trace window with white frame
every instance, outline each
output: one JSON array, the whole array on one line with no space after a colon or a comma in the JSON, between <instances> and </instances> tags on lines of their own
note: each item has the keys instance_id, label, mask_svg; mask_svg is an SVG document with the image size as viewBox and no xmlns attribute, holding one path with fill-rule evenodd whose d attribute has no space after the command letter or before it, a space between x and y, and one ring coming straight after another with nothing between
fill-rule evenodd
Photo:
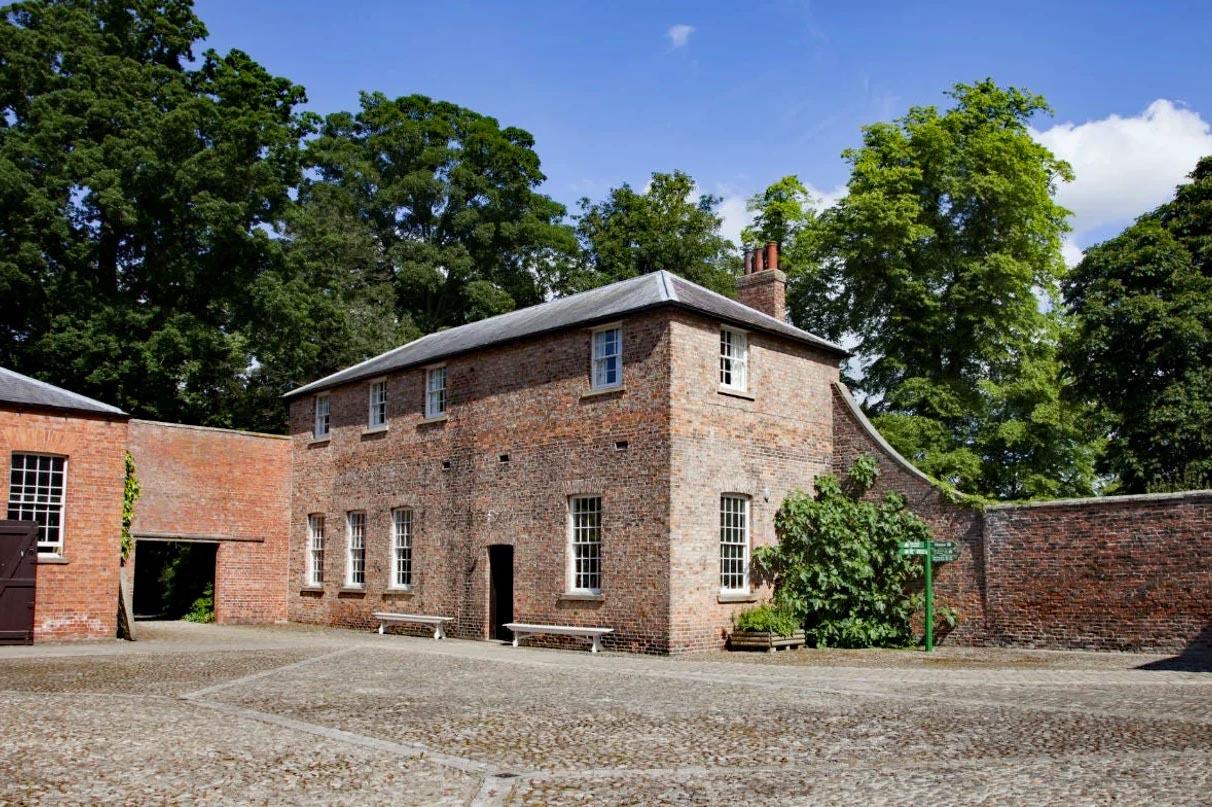
<instances>
[{"instance_id":1,"label":"window with white frame","mask_svg":"<svg viewBox=\"0 0 1212 807\"><path fill-rule=\"evenodd\" d=\"M365 537L366 513L358 511L352 511L347 514L348 559L347 563L346 584L352 587L360 587L365 585Z\"/></svg>"},{"instance_id":2,"label":"window with white frame","mask_svg":"<svg viewBox=\"0 0 1212 807\"><path fill-rule=\"evenodd\" d=\"M620 327L614 326L594 331L592 341L592 389L602 389L619 386L622 382L622 332Z\"/></svg>"},{"instance_id":3,"label":"window with white frame","mask_svg":"<svg viewBox=\"0 0 1212 807\"><path fill-rule=\"evenodd\" d=\"M323 514L310 514L308 519L307 585L318 586L324 582L325 518Z\"/></svg>"},{"instance_id":4,"label":"window with white frame","mask_svg":"<svg viewBox=\"0 0 1212 807\"><path fill-rule=\"evenodd\" d=\"M325 438L329 436L330 428L330 399L328 395L319 395L315 397L314 406L314 416L313 437L317 439Z\"/></svg>"},{"instance_id":5,"label":"window with white frame","mask_svg":"<svg viewBox=\"0 0 1212 807\"><path fill-rule=\"evenodd\" d=\"M430 418L439 417L447 412L447 371L445 366L439 367L429 368L426 372L426 384L425 417Z\"/></svg>"},{"instance_id":6,"label":"window with white frame","mask_svg":"<svg viewBox=\"0 0 1212 807\"><path fill-rule=\"evenodd\" d=\"M746 497L737 495L722 495L720 501L720 590L727 592L749 592L749 568L750 552L748 530L749 501Z\"/></svg>"},{"instance_id":7,"label":"window with white frame","mask_svg":"<svg viewBox=\"0 0 1212 807\"><path fill-rule=\"evenodd\" d=\"M379 428L385 426L387 422L387 383L385 379L380 379L371 382L369 386L369 401L368 424L369 428Z\"/></svg>"},{"instance_id":8,"label":"window with white frame","mask_svg":"<svg viewBox=\"0 0 1212 807\"><path fill-rule=\"evenodd\" d=\"M11 463L7 518L38 522L37 551L43 554L61 554L63 550L63 532L66 479L66 457L58 456L13 453Z\"/></svg>"},{"instance_id":9,"label":"window with white frame","mask_svg":"<svg viewBox=\"0 0 1212 807\"><path fill-rule=\"evenodd\" d=\"M599 496L569 498L569 531L570 535L569 566L569 587L571 591L590 593L601 593L601 578L602 502Z\"/></svg>"},{"instance_id":10,"label":"window with white frame","mask_svg":"<svg viewBox=\"0 0 1212 807\"><path fill-rule=\"evenodd\" d=\"M719 382L721 386L743 391L747 389L747 360L748 356L747 341L747 335L743 332L723 327L720 332L720 367Z\"/></svg>"},{"instance_id":11,"label":"window with white frame","mask_svg":"<svg viewBox=\"0 0 1212 807\"><path fill-rule=\"evenodd\" d=\"M413 583L412 568L412 535L413 515L411 509L401 508L393 511L393 571L392 586L398 588L411 588Z\"/></svg>"}]
</instances>

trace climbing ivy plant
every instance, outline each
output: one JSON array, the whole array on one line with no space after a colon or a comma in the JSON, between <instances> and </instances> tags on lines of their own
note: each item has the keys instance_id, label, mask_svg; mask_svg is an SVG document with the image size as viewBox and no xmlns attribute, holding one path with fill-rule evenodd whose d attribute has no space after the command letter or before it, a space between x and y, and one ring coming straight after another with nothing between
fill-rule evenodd
<instances>
[{"instance_id":1,"label":"climbing ivy plant","mask_svg":"<svg viewBox=\"0 0 1212 807\"><path fill-rule=\"evenodd\" d=\"M124 561L129 558L133 545L131 530L135 511L135 506L141 494L141 489L136 472L136 466L132 455L129 451L125 453L125 473L122 515L121 540L121 557Z\"/></svg>"},{"instance_id":2,"label":"climbing ivy plant","mask_svg":"<svg viewBox=\"0 0 1212 807\"><path fill-rule=\"evenodd\" d=\"M913 593L921 567L898 553L901 541L930 539L929 527L905 506L904 498L894 492L877 501L862 499L878 478L878 466L872 457L859 457L842 481L832 475L817 477L814 496L802 491L793 492L782 504L774 520L779 543L755 549L754 560L758 572L773 579L777 606L791 613L803 624L807 641L819 647L909 646L914 641L910 622L921 595Z\"/></svg>"}]
</instances>

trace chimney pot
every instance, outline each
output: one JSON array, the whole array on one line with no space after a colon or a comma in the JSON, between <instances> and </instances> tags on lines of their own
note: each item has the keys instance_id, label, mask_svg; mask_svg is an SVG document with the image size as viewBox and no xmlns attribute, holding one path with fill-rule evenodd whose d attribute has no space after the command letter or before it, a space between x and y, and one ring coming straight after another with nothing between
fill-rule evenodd
<instances>
[{"instance_id":1,"label":"chimney pot","mask_svg":"<svg viewBox=\"0 0 1212 807\"><path fill-rule=\"evenodd\" d=\"M765 270L764 251L760 248L755 248L753 252L753 272L756 273Z\"/></svg>"},{"instance_id":2,"label":"chimney pot","mask_svg":"<svg viewBox=\"0 0 1212 807\"><path fill-rule=\"evenodd\" d=\"M767 243L765 250L765 268L776 270L779 268L779 248L777 242L772 241Z\"/></svg>"},{"instance_id":3,"label":"chimney pot","mask_svg":"<svg viewBox=\"0 0 1212 807\"><path fill-rule=\"evenodd\" d=\"M744 252L744 274L748 275L753 272L753 249L746 249Z\"/></svg>"}]
</instances>

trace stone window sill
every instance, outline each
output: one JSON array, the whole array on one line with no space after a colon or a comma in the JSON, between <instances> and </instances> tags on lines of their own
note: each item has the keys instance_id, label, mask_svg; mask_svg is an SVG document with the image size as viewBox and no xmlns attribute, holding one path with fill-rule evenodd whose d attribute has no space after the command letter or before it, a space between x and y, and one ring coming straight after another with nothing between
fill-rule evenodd
<instances>
[{"instance_id":1,"label":"stone window sill","mask_svg":"<svg viewBox=\"0 0 1212 807\"><path fill-rule=\"evenodd\" d=\"M741 592L719 592L716 600L720 603L753 603L757 602L757 596L751 593Z\"/></svg>"},{"instance_id":2,"label":"stone window sill","mask_svg":"<svg viewBox=\"0 0 1212 807\"><path fill-rule=\"evenodd\" d=\"M315 586L305 585L300 587L299 591L303 594L323 593L326 590L321 586Z\"/></svg>"},{"instance_id":3,"label":"stone window sill","mask_svg":"<svg viewBox=\"0 0 1212 807\"><path fill-rule=\"evenodd\" d=\"M447 421L449 417L447 413L443 413L443 414L431 417L424 418L417 424L421 426L426 425L440 423Z\"/></svg>"},{"instance_id":4,"label":"stone window sill","mask_svg":"<svg viewBox=\"0 0 1212 807\"><path fill-rule=\"evenodd\" d=\"M587 602L604 602L605 597L602 593L586 592L562 592L558 600L564 601Z\"/></svg>"},{"instance_id":5,"label":"stone window sill","mask_svg":"<svg viewBox=\"0 0 1212 807\"><path fill-rule=\"evenodd\" d=\"M582 393L581 400L590 399L610 395L624 393L626 388L625 385L621 385L596 389L591 389Z\"/></svg>"},{"instance_id":6,"label":"stone window sill","mask_svg":"<svg viewBox=\"0 0 1212 807\"><path fill-rule=\"evenodd\" d=\"M388 430L388 424L364 428L361 432L362 436L371 436L386 433Z\"/></svg>"},{"instance_id":7,"label":"stone window sill","mask_svg":"<svg viewBox=\"0 0 1212 807\"><path fill-rule=\"evenodd\" d=\"M37 558L37 565L65 565L69 563L69 559L61 555L44 555L40 554Z\"/></svg>"},{"instance_id":8,"label":"stone window sill","mask_svg":"<svg viewBox=\"0 0 1212 807\"><path fill-rule=\"evenodd\" d=\"M319 438L311 438L308 443L309 447L318 447L328 445L332 436L326 436Z\"/></svg>"},{"instance_id":9,"label":"stone window sill","mask_svg":"<svg viewBox=\"0 0 1212 807\"><path fill-rule=\"evenodd\" d=\"M352 596L364 596L366 593L366 588L363 586L343 586L338 590L338 594Z\"/></svg>"},{"instance_id":10,"label":"stone window sill","mask_svg":"<svg viewBox=\"0 0 1212 807\"><path fill-rule=\"evenodd\" d=\"M752 401L755 400L755 395L748 391L724 386L720 386L716 389L719 394Z\"/></svg>"},{"instance_id":11,"label":"stone window sill","mask_svg":"<svg viewBox=\"0 0 1212 807\"><path fill-rule=\"evenodd\" d=\"M411 586L407 587L402 587L392 586L387 588L383 592L384 596L413 596L415 593L415 588Z\"/></svg>"}]
</instances>

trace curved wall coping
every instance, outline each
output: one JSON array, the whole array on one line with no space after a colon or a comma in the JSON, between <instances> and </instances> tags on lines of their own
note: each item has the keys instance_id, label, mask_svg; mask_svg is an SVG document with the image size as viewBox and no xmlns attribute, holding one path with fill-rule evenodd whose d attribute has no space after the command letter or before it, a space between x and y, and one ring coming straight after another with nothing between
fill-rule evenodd
<instances>
[{"instance_id":1,"label":"curved wall coping","mask_svg":"<svg viewBox=\"0 0 1212 807\"><path fill-rule=\"evenodd\" d=\"M932 487L941 489L937 482L915 466L895 449L872 424L853 397L846 385L839 381L834 381L833 385L835 390L852 415L873 442L897 465L903 470Z\"/></svg>"},{"instance_id":2,"label":"curved wall coping","mask_svg":"<svg viewBox=\"0 0 1212 807\"><path fill-rule=\"evenodd\" d=\"M1141 494L1063 499L1035 502L1009 502L986 505L986 510L1004 510L1046 508L1053 508L1141 504L1187 500L1192 501L1212 501L1212 489L1167 493Z\"/></svg>"}]
</instances>

